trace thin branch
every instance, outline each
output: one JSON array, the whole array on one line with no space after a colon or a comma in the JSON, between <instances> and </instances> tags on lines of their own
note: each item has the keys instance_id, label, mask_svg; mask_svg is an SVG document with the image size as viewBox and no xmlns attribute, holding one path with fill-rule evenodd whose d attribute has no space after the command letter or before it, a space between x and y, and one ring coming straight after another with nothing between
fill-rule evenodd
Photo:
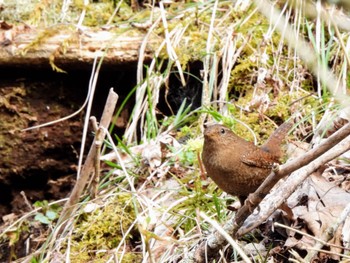
<instances>
[{"instance_id":1,"label":"thin branch","mask_svg":"<svg viewBox=\"0 0 350 263\"><path fill-rule=\"evenodd\" d=\"M322 247L325 246L333 247L338 248L345 250L350 250L350 249L343 246L336 245L332 243L330 243L320 238L318 238L312 235L297 229L277 222L275 222L273 223L274 227L278 227L286 229L290 231L292 231L301 235L314 240L317 242L322 244ZM315 249L315 245L313 248ZM350 203L349 206L347 207L350 207ZM344 212L346 210L345 208ZM341 222L344 223L344 222L345 221ZM340 219L339 221L341 221Z\"/></svg>"},{"instance_id":2,"label":"thin branch","mask_svg":"<svg viewBox=\"0 0 350 263\"><path fill-rule=\"evenodd\" d=\"M311 262L311 260L316 254L324 245L326 243L333 238L333 237L338 230L340 226L342 226L349 215L350 211L350 204L348 204L345 208L336 222L323 232L321 239L316 240L318 241L313 248L315 250L310 250L305 258L307 261ZM345 250L349 250L349 248L341 247L340 248ZM339 247L332 244L328 244L331 246ZM341 255L344 256L345 258L345 255Z\"/></svg>"},{"instance_id":3,"label":"thin branch","mask_svg":"<svg viewBox=\"0 0 350 263\"><path fill-rule=\"evenodd\" d=\"M309 164L291 175L278 189L278 190L269 196L268 201L264 198L264 204L266 207L263 212L259 212L258 214L252 214L244 223L244 227L237 232L237 236L241 236L258 226L262 223L282 204L309 175L317 170L321 166L339 156L350 149L350 136L349 136L338 144L338 145L319 157Z\"/></svg>"},{"instance_id":4,"label":"thin branch","mask_svg":"<svg viewBox=\"0 0 350 263\"><path fill-rule=\"evenodd\" d=\"M199 214L204 220L208 222L225 238L229 243L238 253L246 263L248 263L252 262L248 257L243 250L239 245L223 228L215 221L208 217L205 213L201 212Z\"/></svg>"},{"instance_id":5,"label":"thin branch","mask_svg":"<svg viewBox=\"0 0 350 263\"><path fill-rule=\"evenodd\" d=\"M232 235L237 234L239 236L245 233L237 231L243 224L246 219L257 206L261 200L262 200L277 181L287 175L299 169L309 163L309 165L303 168L301 173L306 167L310 173L326 162L335 158L347 150L350 146L350 137L344 140L350 133L350 124L348 124L340 129L321 144L300 157L281 166L279 170L270 174L269 176L253 195L251 195L249 199L251 203L247 202L236 214L235 221L229 220L224 226L225 231ZM227 243L225 238L216 231L214 231L210 236L197 247L193 256L196 262L205 262L205 257L215 255L219 249ZM312 161L335 146L337 145L332 152L327 153L313 162ZM284 191L292 193L293 191L288 183ZM253 223L257 218L255 217L248 221ZM274 209L279 206L275 201L273 207ZM278 197L278 201L283 202L284 198ZM303 177L307 177L308 174L303 174Z\"/></svg>"},{"instance_id":6,"label":"thin branch","mask_svg":"<svg viewBox=\"0 0 350 263\"><path fill-rule=\"evenodd\" d=\"M70 216L74 209L74 205L78 202L81 195L86 185L91 174L94 170L94 162L96 155L96 146L95 139L91 147L84 165L81 171L80 177L78 179L75 185L67 202L64 207L60 217L58 226L61 222L60 231L62 231L66 224L66 221ZM108 127L112 118L116 104L118 99L118 96L111 87L105 106L101 119L100 123L100 127L104 128Z\"/></svg>"},{"instance_id":7,"label":"thin branch","mask_svg":"<svg viewBox=\"0 0 350 263\"><path fill-rule=\"evenodd\" d=\"M256 191L256 192L249 197L249 201L238 211L235 218L235 222L237 230L243 223L246 218L250 215L251 211L256 208L262 199L268 194L271 189L279 180L304 166L317 158L332 148L345 138L350 134L350 123L343 127L331 136L325 141L319 145L315 148L309 151L305 154L281 166L279 170L271 173L268 177ZM333 159L337 157L336 155Z\"/></svg>"}]
</instances>

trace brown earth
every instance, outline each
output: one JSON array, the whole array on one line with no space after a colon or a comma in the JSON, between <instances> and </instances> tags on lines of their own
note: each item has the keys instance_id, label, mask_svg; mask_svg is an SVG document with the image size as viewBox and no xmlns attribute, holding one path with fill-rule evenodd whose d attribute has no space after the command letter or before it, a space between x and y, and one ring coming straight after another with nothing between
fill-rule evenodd
<instances>
[{"instance_id":1,"label":"brown earth","mask_svg":"<svg viewBox=\"0 0 350 263\"><path fill-rule=\"evenodd\" d=\"M18 73L18 70L0 70L0 83L0 224L4 215L11 213L19 214L30 210L24 199L27 198L31 205L36 201L61 199L67 196L75 180L76 167L82 133L83 113L79 114L71 119L43 128L26 131L22 131L22 129L55 120L71 114L82 105L86 95L90 76L90 72L74 72L66 74L61 74L43 70ZM93 113L98 119L104 106L104 102L110 88L120 85L130 90L134 85L134 79L127 73L106 72L101 74L94 101ZM120 103L126 91L115 88L116 92L121 95ZM92 133L88 132L88 141L91 141Z\"/></svg>"},{"instance_id":2,"label":"brown earth","mask_svg":"<svg viewBox=\"0 0 350 263\"><path fill-rule=\"evenodd\" d=\"M33 204L37 201L52 201L61 199L68 196L74 184L76 173L76 168L82 133L84 113L79 114L73 118L47 127L25 131L23 129L58 119L69 115L76 111L84 102L88 87L90 76L90 70L71 71L67 74L55 73L44 68L36 69L4 69L0 67L0 232L7 228L13 222L33 209ZM93 103L92 115L99 119L102 112L109 90L112 86L119 96L117 109L136 84L136 68L124 67L123 69L113 68L106 69L100 72ZM14 236L10 237L11 231L6 233L6 239L0 241L0 262L7 262L27 255L26 244L30 242L31 253L46 240L48 229L46 225L34 220L29 222L30 225L23 224L13 232ZM174 74L169 80L169 88L160 90L160 103L157 108L160 118L177 112L186 97L187 105L191 104L193 109L200 106L201 94L201 86L197 78L189 78L186 87L181 86L178 76ZM120 116L114 121L115 127L112 133L122 136L134 104L134 95L124 106ZM89 130L86 148L87 153L93 134ZM200 65L195 65L193 74L199 76ZM10 244L15 240L14 245Z\"/></svg>"}]
</instances>

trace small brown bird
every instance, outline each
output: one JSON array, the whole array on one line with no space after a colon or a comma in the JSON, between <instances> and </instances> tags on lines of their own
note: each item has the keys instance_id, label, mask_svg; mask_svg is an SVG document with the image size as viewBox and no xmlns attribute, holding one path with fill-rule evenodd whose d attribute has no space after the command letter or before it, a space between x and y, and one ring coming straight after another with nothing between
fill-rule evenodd
<instances>
[{"instance_id":1,"label":"small brown bird","mask_svg":"<svg viewBox=\"0 0 350 263\"><path fill-rule=\"evenodd\" d=\"M223 190L228 193L239 197L241 204L243 204L248 195L257 189L270 173L275 163L279 163L283 153L281 147L282 142L292 126L291 122L286 122L279 127L260 148L238 136L228 128L222 125L216 124L206 127L204 133L204 143L202 155L203 163L206 169L208 176Z\"/></svg>"}]
</instances>

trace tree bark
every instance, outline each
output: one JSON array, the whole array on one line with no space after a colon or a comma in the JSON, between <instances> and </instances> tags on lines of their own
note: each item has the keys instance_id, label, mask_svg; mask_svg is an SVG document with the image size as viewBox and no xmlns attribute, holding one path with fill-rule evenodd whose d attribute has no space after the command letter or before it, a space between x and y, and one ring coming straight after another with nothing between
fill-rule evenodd
<instances>
[{"instance_id":1,"label":"tree bark","mask_svg":"<svg viewBox=\"0 0 350 263\"><path fill-rule=\"evenodd\" d=\"M121 33L100 29L100 31L93 31L89 29L82 31L63 25L41 30L22 25L11 28L7 30L0 30L0 67L47 67L51 64L63 69L67 68L71 69L84 67L89 68L96 56L104 57L103 65L124 66L134 64L139 59L139 50L146 34L139 30L128 30L128 35ZM143 57L144 61L149 61L153 56L153 51L161 39L154 34L147 41L147 45Z\"/></svg>"}]
</instances>

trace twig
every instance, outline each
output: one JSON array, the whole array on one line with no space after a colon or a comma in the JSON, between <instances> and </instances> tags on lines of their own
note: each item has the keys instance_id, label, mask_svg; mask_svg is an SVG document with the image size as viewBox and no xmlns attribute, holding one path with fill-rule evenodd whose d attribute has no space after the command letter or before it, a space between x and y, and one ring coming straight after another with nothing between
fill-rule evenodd
<instances>
[{"instance_id":1,"label":"twig","mask_svg":"<svg viewBox=\"0 0 350 263\"><path fill-rule=\"evenodd\" d=\"M33 210L33 207L28 200L26 196L24 191L21 191L20 193L24 200L24 202L28 207L30 210Z\"/></svg>"},{"instance_id":2,"label":"twig","mask_svg":"<svg viewBox=\"0 0 350 263\"><path fill-rule=\"evenodd\" d=\"M336 245L328 242L319 238L316 237L312 235L297 229L289 226L287 226L277 222L275 222L273 223L274 227L280 227L299 234L305 236L318 242L322 244L322 246L326 246L338 248L346 250L350 250L349 249L343 246ZM313 248L315 249L315 245Z\"/></svg>"},{"instance_id":3,"label":"twig","mask_svg":"<svg viewBox=\"0 0 350 263\"><path fill-rule=\"evenodd\" d=\"M101 150L105 135L104 130L100 127L98 127L97 121L95 117L94 116L90 118L90 119L92 123L93 129L95 133L95 138L94 143L96 148L95 149L96 153L94 163L95 161L95 172L93 178L91 182L90 194L91 198L92 199L96 198L98 190L98 187L100 179L100 164Z\"/></svg>"},{"instance_id":4,"label":"twig","mask_svg":"<svg viewBox=\"0 0 350 263\"><path fill-rule=\"evenodd\" d=\"M305 258L307 261L311 262L311 260L315 255L324 245L326 243L333 238L334 234L336 233L341 225L343 225L348 216L350 212L350 204L348 204L343 211L340 216L336 223L332 225L327 229L323 232L323 234L316 244L313 248L314 249L310 250ZM339 247L332 244L327 244L330 246ZM347 250L348 250L348 248L342 247L340 248Z\"/></svg>"},{"instance_id":5,"label":"twig","mask_svg":"<svg viewBox=\"0 0 350 263\"><path fill-rule=\"evenodd\" d=\"M320 252L325 253L332 255L334 255L345 258L346 259L348 259L340 262L349 262L350 257L347 255L334 252L327 250L321 249L314 247L307 247L307 250L313 250L316 252L313 254L316 254ZM310 261L306 259L305 262L313 262L311 261Z\"/></svg>"},{"instance_id":6,"label":"twig","mask_svg":"<svg viewBox=\"0 0 350 263\"><path fill-rule=\"evenodd\" d=\"M255 193L249 196L249 200L237 213L235 218L236 230L240 227L253 209L255 209L260 202L269 192L274 185L281 179L285 176L293 172L311 162L336 145L350 134L350 123L341 129L336 132L320 145L301 156L281 166L279 170L271 173L268 177L256 191ZM315 170L318 168L316 166ZM336 158L336 156L332 158Z\"/></svg>"},{"instance_id":7,"label":"twig","mask_svg":"<svg viewBox=\"0 0 350 263\"><path fill-rule=\"evenodd\" d=\"M280 167L280 170L271 173L269 176L253 195L253 198L249 198L252 204L247 203L237 212L234 223L231 219L225 224L224 228L230 235L237 234L238 236L244 234L243 232L238 232L239 229L253 210L266 195L277 181L287 175L309 163L308 168L311 172L315 170L324 163L335 158L347 150L350 145L350 137L342 141L345 138L350 134L350 124L348 124L339 130L317 147L311 150L302 156ZM209 256L216 254L219 249L227 243L225 238L223 238L216 230L206 239L208 240L201 243L197 248L194 255L196 262L204 262L207 252ZM310 163L312 161L336 145L340 141L341 141L333 151L326 154L314 162ZM295 190L290 188L290 183L286 185L285 193L290 192L290 194ZM278 200L281 204L285 198L278 197ZM275 202L273 206L274 210L279 206ZM255 217L249 222L253 222L258 218ZM303 174L303 178L307 178L307 174Z\"/></svg>"},{"instance_id":8,"label":"twig","mask_svg":"<svg viewBox=\"0 0 350 263\"><path fill-rule=\"evenodd\" d=\"M83 191L94 168L94 162L96 155L96 138L95 138L87 157L84 165L81 171L81 175L78 179L67 202L64 207L57 225L61 224L59 232L61 232L66 225L66 221L70 216L73 211L75 205L78 201ZM108 127L112 118L116 104L118 99L118 95L114 92L111 87L100 122L100 127Z\"/></svg>"},{"instance_id":9,"label":"twig","mask_svg":"<svg viewBox=\"0 0 350 263\"><path fill-rule=\"evenodd\" d=\"M315 171L321 166L326 163L332 160L350 149L350 136L349 136L338 144L337 146L328 151L324 154L306 166L294 173L280 186L276 192L269 196L268 201L264 199L265 202L261 205L261 207L265 206L264 211L260 212L257 214L252 214L244 223L243 227L237 231L237 236L241 236L258 226L262 223L282 204L309 175Z\"/></svg>"},{"instance_id":10,"label":"twig","mask_svg":"<svg viewBox=\"0 0 350 263\"><path fill-rule=\"evenodd\" d=\"M290 251L291 255L292 255L297 259L289 259L289 261L299 263L309 263L303 259L295 250L291 249Z\"/></svg>"},{"instance_id":11,"label":"twig","mask_svg":"<svg viewBox=\"0 0 350 263\"><path fill-rule=\"evenodd\" d=\"M102 65L103 59L103 57L99 59L97 55L94 60L92 71L89 82L89 91L90 95L87 104L84 122L83 132L82 139L79 156L77 172L77 181L79 181L82 169L83 157L84 157L85 145L88 129L90 115L91 113L93 100L96 88L98 78L100 70Z\"/></svg>"},{"instance_id":12,"label":"twig","mask_svg":"<svg viewBox=\"0 0 350 263\"><path fill-rule=\"evenodd\" d=\"M251 261L248 257L233 238L220 226L217 222L208 217L205 213L201 212L200 211L200 216L206 221L208 222L222 235L229 243L238 253L246 263L252 262Z\"/></svg>"}]
</instances>

